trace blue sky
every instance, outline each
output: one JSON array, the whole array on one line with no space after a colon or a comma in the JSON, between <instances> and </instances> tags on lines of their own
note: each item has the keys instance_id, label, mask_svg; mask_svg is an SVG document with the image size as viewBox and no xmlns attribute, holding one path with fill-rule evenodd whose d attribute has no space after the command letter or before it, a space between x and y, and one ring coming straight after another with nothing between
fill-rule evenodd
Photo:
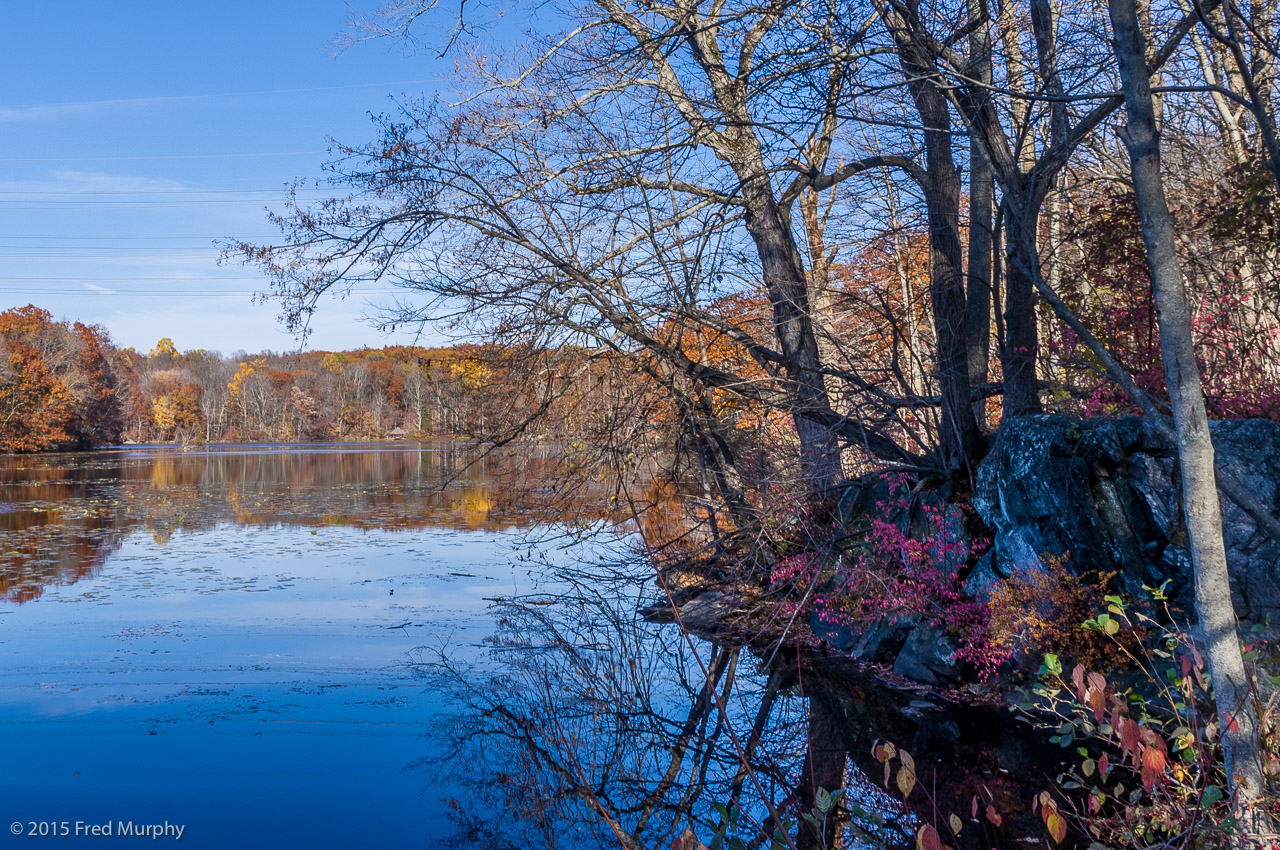
<instances>
[{"instance_id":1,"label":"blue sky","mask_svg":"<svg viewBox=\"0 0 1280 850\"><path fill-rule=\"evenodd\" d=\"M285 2L122 2L8 3L0 44L0 208L0 310L33 302L59 317L103 324L118 344L147 350L162 336L172 337L179 349L291 350L298 344L278 326L274 306L251 304L250 293L265 283L253 268L219 267L213 240L230 236L267 241L273 236L262 208L276 204L294 177L318 177L329 137L360 142L372 135L367 113L388 110L394 97L431 92L452 64L429 55L407 55L395 41L364 42L337 53L330 47L355 11L371 11L374 0ZM363 298L323 303L308 348L345 348L408 341L379 334L359 317L371 311Z\"/></svg>"}]
</instances>

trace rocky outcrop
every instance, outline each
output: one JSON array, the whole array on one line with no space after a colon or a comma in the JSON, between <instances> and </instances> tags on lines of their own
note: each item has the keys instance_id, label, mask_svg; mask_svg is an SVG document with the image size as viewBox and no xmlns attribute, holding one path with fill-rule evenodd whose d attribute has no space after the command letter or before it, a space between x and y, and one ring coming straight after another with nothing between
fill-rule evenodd
<instances>
[{"instance_id":1,"label":"rocky outcrop","mask_svg":"<svg viewBox=\"0 0 1280 850\"><path fill-rule=\"evenodd\" d=\"M1133 595L1168 582L1167 593L1188 616L1194 613L1194 582L1180 497L1176 451L1168 436L1151 422L1136 416L1091 420L1045 415L1007 420L974 473L973 508L993 537L990 549L976 564L951 563L940 566L962 574L966 591L979 600L1016 571L1044 569L1049 558L1063 559L1069 570L1113 572L1121 586ZM1211 422L1220 480L1237 500L1222 495L1224 534L1237 614L1246 621L1280 620L1280 542L1258 525L1258 515L1280 520L1280 424L1263 419ZM941 625L905 615L860 627L824 621L814 612L807 619L812 635L850 661L870 663L905 680L934 688L963 684L965 670L955 659L956 642ZM908 499L882 476L869 476L847 486L837 508L848 529L862 528L873 515L897 525L909 537L920 540L936 533L939 520L948 538L968 540L970 524L947 490L912 488ZM712 638L727 639L749 603L739 592L710 586L677 590L674 600L687 629ZM644 614L661 622L673 619L665 599ZM757 622L748 631L770 645L781 638ZM1248 511L1238 503L1242 493L1252 502ZM786 637L798 638L789 623Z\"/></svg>"},{"instance_id":2,"label":"rocky outcrop","mask_svg":"<svg viewBox=\"0 0 1280 850\"><path fill-rule=\"evenodd\" d=\"M1071 570L1114 572L1120 584L1134 594L1168 581L1168 592L1189 616L1194 610L1193 576L1180 501L1177 453L1166 432L1139 416L1087 421L1048 415L1007 420L974 473L971 512L949 491L924 485L893 487L884 476L870 476L848 485L837 505L846 533L857 536L872 516L893 524L910 540L937 538L940 523L948 540L990 533L993 544L976 563L941 565L962 575L968 595L980 599L1016 571L1044 569L1049 558L1061 558ZM956 659L957 643L946 624L907 614L857 628L811 615L807 621L816 642L797 640L786 646L777 629L794 624L784 617L750 630L751 640L774 660L770 676L794 675L810 705L809 744L815 752L847 754L875 783L882 768L870 755L873 742L890 741L912 752L918 765L929 765L933 811L962 810L981 792L1004 818L1000 844L1042 840L1043 830L1028 803L1063 766L1065 750L1031 725L1013 722L1007 703L1021 672L1012 663L984 683ZM1266 420L1212 422L1223 508L1224 534L1237 612L1246 620L1280 619L1280 543L1264 526L1280 516L1280 425ZM707 587L681 589L672 596L687 627L713 639L727 639L747 600L742 593ZM656 606L647 616L671 617Z\"/></svg>"},{"instance_id":3,"label":"rocky outcrop","mask_svg":"<svg viewBox=\"0 0 1280 850\"><path fill-rule=\"evenodd\" d=\"M991 449L975 471L972 505L992 536L992 548L974 565L946 564L946 570L964 570L966 592L979 600L1016 571L1044 569L1049 559L1061 559L1070 571L1114 573L1122 589L1135 595L1168 582L1167 593L1188 616L1194 613L1194 582L1181 505L1177 454L1169 436L1148 419L1135 416L1090 420L1043 415L1008 420L993 440ZM1264 420L1235 420L1210 423L1218 461L1226 546L1237 614L1247 621L1280 620L1280 541L1259 524L1258 516L1280 519L1280 423ZM814 615L809 622L815 635L855 659L891 667L900 676L930 685L954 682L959 676L947 637L934 626L914 619L895 620L860 629L822 622ZM873 515L897 524L907 535L921 540L930 533L921 521L926 510L944 517L948 536L967 538L963 513L943 490L916 489L909 500L894 499L884 478L875 476L850 484L840 502L840 513L851 528ZM1246 497L1252 503L1247 510L1239 502Z\"/></svg>"},{"instance_id":4,"label":"rocky outcrop","mask_svg":"<svg viewBox=\"0 0 1280 850\"><path fill-rule=\"evenodd\" d=\"M976 473L974 507L993 534L992 558L969 579L974 584L1010 575L1015 569L1040 569L1048 557L1066 557L1071 569L1113 571L1127 590L1134 592L1169 581L1169 592L1184 609L1191 612L1194 588L1186 531L1181 509L1176 450L1170 439L1145 418L1133 416L1092 421L1045 415L1006 421ZM1252 512L1222 494L1224 534L1236 608L1242 618L1259 621L1280 613L1280 543L1260 528L1251 513L1280 517L1280 424L1266 420L1231 420L1211 423L1220 480L1231 479L1222 490L1253 499Z\"/></svg>"}]
</instances>

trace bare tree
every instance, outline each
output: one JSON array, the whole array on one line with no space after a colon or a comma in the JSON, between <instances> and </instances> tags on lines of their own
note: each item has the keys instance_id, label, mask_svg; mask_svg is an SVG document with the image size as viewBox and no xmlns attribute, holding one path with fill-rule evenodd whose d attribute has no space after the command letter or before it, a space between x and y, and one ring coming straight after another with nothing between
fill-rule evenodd
<instances>
[{"instance_id":1,"label":"bare tree","mask_svg":"<svg viewBox=\"0 0 1280 850\"><path fill-rule=\"evenodd\" d=\"M280 220L287 238L280 246L238 246L272 275L298 329L322 293L336 286L387 278L434 297L428 305L403 303L395 314L399 322L427 321L433 308L467 309L467 326L554 345L584 342L629 354L641 349L698 384L791 414L802 476L814 493L825 493L839 477L841 444L892 462L920 463L892 439L897 399L883 389L821 360L810 303L810 273L799 250L792 207L805 192L825 193L869 170L889 167L921 172L910 158L878 153L861 156L839 133L838 105L861 61L881 48L862 48L873 17L835 3L737 4L656 6L603 0L587 5L570 33L535 45L532 56L512 67L477 66L475 84L457 106L409 104L397 120L384 119L378 143L344 150L334 179L362 191L365 201L301 211ZM950 341L942 403L954 412L944 426L944 454L970 458L974 439L962 334L943 334ZM963 329L964 297L956 214L957 182L940 187L948 208L939 221L951 238L938 288L942 327ZM758 290L770 305L772 339L760 337L709 307L719 293ZM738 347L761 374L750 375L709 364L681 347L685 334L702 328ZM834 409L825 384L833 377L884 415L870 420ZM391 23L399 27L424 9L415 3ZM936 157L941 158L950 133L940 130Z\"/></svg>"},{"instance_id":2,"label":"bare tree","mask_svg":"<svg viewBox=\"0 0 1280 850\"><path fill-rule=\"evenodd\" d=\"M1143 237L1156 301L1167 386L1174 418L1182 482L1182 495L1195 573L1196 607L1204 637L1218 707L1228 778L1246 843L1257 839L1267 830L1258 807L1265 789L1258 719L1249 676L1243 661L1230 588L1214 464L1214 450L1209 431L1182 272L1175 249L1175 234L1161 175L1160 145L1146 59L1146 46L1133 0L1108 0L1114 36L1114 49L1123 84L1127 121L1123 138L1131 159L1134 190L1142 220Z\"/></svg>"}]
</instances>

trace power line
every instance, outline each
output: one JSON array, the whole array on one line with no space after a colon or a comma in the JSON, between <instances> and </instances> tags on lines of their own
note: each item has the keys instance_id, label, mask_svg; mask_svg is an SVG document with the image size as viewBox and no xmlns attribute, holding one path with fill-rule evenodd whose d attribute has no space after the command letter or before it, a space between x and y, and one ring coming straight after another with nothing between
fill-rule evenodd
<instances>
[{"instance_id":1,"label":"power line","mask_svg":"<svg viewBox=\"0 0 1280 850\"><path fill-rule=\"evenodd\" d=\"M52 157L28 158L0 158L0 162L11 163L37 163L93 161L98 162L121 161L189 160L204 159L227 159L327 155L332 151L321 150L315 151L274 152L226 154L188 154L166 155Z\"/></svg>"},{"instance_id":2,"label":"power line","mask_svg":"<svg viewBox=\"0 0 1280 850\"><path fill-rule=\"evenodd\" d=\"M411 85L425 85L434 82L433 80L410 80L356 83L349 83L337 85L263 90L252 90L233 92L221 92L110 98L82 101L64 101L49 103L27 104L18 104L10 106L0 106L0 112L10 112L43 108L76 107L111 104L115 105L131 103L153 103L170 101L193 100L284 94L291 94Z\"/></svg>"},{"instance_id":3,"label":"power line","mask_svg":"<svg viewBox=\"0 0 1280 850\"><path fill-rule=\"evenodd\" d=\"M93 262L97 263L126 264L137 264L149 258L164 259L171 262L214 260L217 256L216 252L196 253L163 253L156 251L132 255L88 254L58 254L6 253L0 250L0 259L33 264L57 264Z\"/></svg>"},{"instance_id":4,"label":"power line","mask_svg":"<svg viewBox=\"0 0 1280 850\"><path fill-rule=\"evenodd\" d=\"M126 240L168 238L179 239L213 239L220 238L207 233L191 234L154 234L150 233L133 235L117 234L100 235L70 234L0 234L0 239L7 240L50 239L65 239ZM280 236L279 232L267 234L244 234L239 238L271 238Z\"/></svg>"},{"instance_id":5,"label":"power line","mask_svg":"<svg viewBox=\"0 0 1280 850\"><path fill-rule=\"evenodd\" d=\"M148 281L180 283L191 280L248 281L263 281L263 277L205 276L183 277L43 277L18 276L0 277L0 281L44 281L70 283L123 282L144 282Z\"/></svg>"},{"instance_id":6,"label":"power line","mask_svg":"<svg viewBox=\"0 0 1280 850\"><path fill-rule=\"evenodd\" d=\"M180 194L221 194L244 193L275 194L289 191L286 183L278 187L266 188L186 189L150 189L126 190L0 190L0 195L43 196L127 195Z\"/></svg>"},{"instance_id":7,"label":"power line","mask_svg":"<svg viewBox=\"0 0 1280 850\"><path fill-rule=\"evenodd\" d=\"M267 198L214 199L204 200L191 200L178 202L164 201L146 201L108 202L96 203L88 201L52 201L36 206L10 206L11 201L0 201L0 212L11 211L37 211L46 210L57 211L82 209L89 210L112 209L145 209L232 206L249 204L258 205L270 203L285 203L288 199L283 197L278 200Z\"/></svg>"},{"instance_id":8,"label":"power line","mask_svg":"<svg viewBox=\"0 0 1280 850\"><path fill-rule=\"evenodd\" d=\"M225 297L247 298L257 296L270 296L269 292L261 290L189 290L185 291L163 290L110 290L76 289L16 288L0 287L0 294L17 294L26 297L59 296L145 297L150 298L164 297L179 298ZM399 294L394 290L366 290L359 293L365 295L376 295Z\"/></svg>"},{"instance_id":9,"label":"power line","mask_svg":"<svg viewBox=\"0 0 1280 850\"><path fill-rule=\"evenodd\" d=\"M130 246L112 245L32 245L0 244L0 253L9 252L7 256L25 255L30 256L50 256L57 252L79 252L88 251L108 254L117 253L188 254L199 253L203 255L211 250L215 250L222 237L211 237L202 245L166 246L134 245Z\"/></svg>"}]
</instances>

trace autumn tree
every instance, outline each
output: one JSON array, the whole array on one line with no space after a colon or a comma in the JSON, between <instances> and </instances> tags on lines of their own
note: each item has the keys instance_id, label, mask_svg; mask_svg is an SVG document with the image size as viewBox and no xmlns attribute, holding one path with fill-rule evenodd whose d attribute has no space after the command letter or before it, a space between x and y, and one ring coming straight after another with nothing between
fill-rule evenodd
<instances>
[{"instance_id":1,"label":"autumn tree","mask_svg":"<svg viewBox=\"0 0 1280 850\"><path fill-rule=\"evenodd\" d=\"M110 358L112 347L104 330L79 323L54 322L49 312L30 305L0 313L0 356L4 357L3 422L0 426L0 444L10 451L37 451L60 447L87 447L118 441L123 423L116 393L116 374Z\"/></svg>"},{"instance_id":2,"label":"autumn tree","mask_svg":"<svg viewBox=\"0 0 1280 850\"><path fill-rule=\"evenodd\" d=\"M804 192L827 193L881 167L912 169L909 158L858 149L843 133L839 107L856 73L876 52L866 45L865 11L852 6L646 6L602 1L576 11L583 17L563 39L547 39L527 61L474 67L473 94L464 107L409 106L405 121L383 120L377 143L344 149L337 176L372 200L282 218L286 241L278 246L239 246L243 257L270 272L295 329L301 329L320 296L334 286L387 277L446 302L468 304L470 328L550 348L579 341L629 355L641 350L662 362L652 379L667 387L677 379L732 393L790 415L803 478L819 493L839 478L841 444L873 457L921 462L865 419L834 408L827 386L833 380L877 404L884 393L821 361L809 297L810 277L793 208ZM671 334L701 327L730 339L763 374L756 380L689 357ZM718 294L755 291L769 304L770 322L761 335L707 309ZM967 371L948 370L947 395L968 411ZM406 303L387 322L420 324L430 311ZM962 344L948 349L948 364L965 361ZM416 16L400 6L393 29Z\"/></svg>"}]
</instances>

